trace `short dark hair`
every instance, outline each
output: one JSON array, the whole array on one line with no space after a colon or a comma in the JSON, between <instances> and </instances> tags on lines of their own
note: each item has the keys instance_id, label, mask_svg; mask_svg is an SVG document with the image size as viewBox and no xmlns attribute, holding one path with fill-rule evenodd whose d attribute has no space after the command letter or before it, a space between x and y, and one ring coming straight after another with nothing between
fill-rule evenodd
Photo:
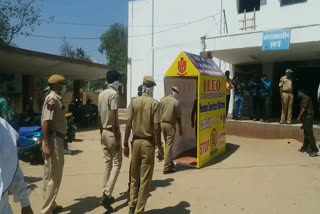
<instances>
[{"instance_id":1,"label":"short dark hair","mask_svg":"<svg viewBox=\"0 0 320 214\"><path fill-rule=\"evenodd\" d=\"M143 92L143 85L139 85L138 90L138 96L141 96Z\"/></svg>"},{"instance_id":2,"label":"short dark hair","mask_svg":"<svg viewBox=\"0 0 320 214\"><path fill-rule=\"evenodd\" d=\"M106 75L106 79L107 83L111 84L116 81L120 81L121 77L121 75L118 71L114 70L109 70L111 71L108 71Z\"/></svg>"}]
</instances>

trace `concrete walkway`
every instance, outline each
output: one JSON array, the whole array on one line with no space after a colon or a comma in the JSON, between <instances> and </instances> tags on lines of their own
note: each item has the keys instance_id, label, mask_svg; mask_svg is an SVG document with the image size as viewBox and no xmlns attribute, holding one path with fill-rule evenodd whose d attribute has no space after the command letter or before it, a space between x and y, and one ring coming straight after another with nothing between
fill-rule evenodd
<instances>
[{"instance_id":1,"label":"concrete walkway","mask_svg":"<svg viewBox=\"0 0 320 214\"><path fill-rule=\"evenodd\" d=\"M163 163L156 162L150 197L147 204L146 213L151 214L210 214L214 213L233 214L241 213L254 214L288 214L317 213L320 197L320 157L310 158L305 154L297 152L301 145L298 141L290 140L259 140L228 136L228 152L204 168L200 169L192 169L179 167L177 173L170 175L162 175ZM104 165L98 130L77 133L78 142L71 143L70 147L73 151L73 156L66 156L63 180L57 202L65 208L64 213L80 214L85 213L102 214L105 210L98 204L102 193L102 180ZM33 189L31 200L35 213L38 213L42 202L42 183L43 167L20 163L29 187ZM115 213L124 214L128 213L126 193L127 189L129 160L124 157L123 166L114 193L116 200L114 205ZM13 204L12 200L14 213L20 213L20 204Z\"/></svg>"}]
</instances>

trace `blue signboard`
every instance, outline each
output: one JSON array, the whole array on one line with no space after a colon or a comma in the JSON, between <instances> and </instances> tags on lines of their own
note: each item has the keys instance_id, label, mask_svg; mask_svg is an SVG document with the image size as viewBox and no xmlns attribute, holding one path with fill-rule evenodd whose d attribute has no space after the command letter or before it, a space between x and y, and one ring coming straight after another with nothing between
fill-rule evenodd
<instances>
[{"instance_id":1,"label":"blue signboard","mask_svg":"<svg viewBox=\"0 0 320 214\"><path fill-rule=\"evenodd\" d=\"M262 51L283 50L288 50L290 47L290 43L291 31L290 29L286 29L284 30L270 31L264 32L263 37Z\"/></svg>"}]
</instances>

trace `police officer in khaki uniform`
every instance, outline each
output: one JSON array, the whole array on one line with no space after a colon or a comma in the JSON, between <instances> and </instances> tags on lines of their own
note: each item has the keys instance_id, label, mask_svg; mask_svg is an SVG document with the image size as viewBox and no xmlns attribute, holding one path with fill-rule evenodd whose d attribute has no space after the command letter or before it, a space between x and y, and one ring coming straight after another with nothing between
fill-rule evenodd
<instances>
[{"instance_id":1,"label":"police officer in khaki uniform","mask_svg":"<svg viewBox=\"0 0 320 214\"><path fill-rule=\"evenodd\" d=\"M67 131L67 122L65 116L65 107L62 100L62 96L65 91L64 77L60 75L53 75L47 80L51 91L46 97L43 105L41 118L43 135L43 156L45 160L44 169L43 190L44 202L41 208L40 214L50 214L56 211L61 211L62 207L57 205L55 201L58 193L62 178L64 162L64 138Z\"/></svg>"},{"instance_id":2,"label":"police officer in khaki uniform","mask_svg":"<svg viewBox=\"0 0 320 214\"><path fill-rule=\"evenodd\" d=\"M129 214L143 214L148 196L153 174L155 153L155 146L158 146L158 153L159 157L163 157L163 153L161 145L160 104L152 98L153 89L156 85L152 77L146 75L143 82L143 93L141 97L138 97L132 100L129 111L129 116L126 128L124 144L124 154L127 158L129 155L129 147L128 142L131 130L132 128L133 132L132 155L130 173L131 171L130 199L129 208Z\"/></svg>"},{"instance_id":3,"label":"police officer in khaki uniform","mask_svg":"<svg viewBox=\"0 0 320 214\"><path fill-rule=\"evenodd\" d=\"M112 71L108 71L106 78L108 83L107 87L104 91L99 94L98 103L98 107L100 122L101 143L103 150L105 161L105 168L103 184L103 194L102 198L101 203L108 211L113 211L111 205L114 201L112 194L115 185L121 168L122 162L121 135L119 125L118 111L119 95L118 90L120 83L121 74L114 70L110 70Z\"/></svg>"},{"instance_id":4,"label":"police officer in khaki uniform","mask_svg":"<svg viewBox=\"0 0 320 214\"><path fill-rule=\"evenodd\" d=\"M279 83L281 99L282 107L282 111L280 123L282 124L287 123L287 124L291 124L292 120L292 110L294 95L293 97L293 92L292 75L293 71L291 69L287 69L286 71L286 75L281 78Z\"/></svg>"},{"instance_id":5,"label":"police officer in khaki uniform","mask_svg":"<svg viewBox=\"0 0 320 214\"><path fill-rule=\"evenodd\" d=\"M177 86L173 86L171 90L169 95L165 97L161 100L161 126L163 133L165 141L166 147L165 161L164 165L164 169L163 173L165 174L174 173L175 171L174 164L172 160L172 152L176 130L176 122L178 123L180 136L182 136L181 116L181 112L179 102L177 99L178 93L179 95L179 90Z\"/></svg>"}]
</instances>

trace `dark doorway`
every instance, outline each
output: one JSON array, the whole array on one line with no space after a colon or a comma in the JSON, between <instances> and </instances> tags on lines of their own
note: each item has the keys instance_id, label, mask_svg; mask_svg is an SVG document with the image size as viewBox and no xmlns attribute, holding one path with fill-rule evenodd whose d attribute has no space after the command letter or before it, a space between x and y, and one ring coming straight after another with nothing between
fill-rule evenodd
<instances>
[{"instance_id":1,"label":"dark doorway","mask_svg":"<svg viewBox=\"0 0 320 214\"><path fill-rule=\"evenodd\" d=\"M293 62L279 63L275 64L274 68L273 83L274 81L273 94L273 111L275 116L280 118L281 111L280 94L278 84L281 77L285 75L285 71L288 67L293 70L293 84L294 96L293 117L293 121L297 118L300 111L300 101L297 97L297 91L301 88L305 89L308 94L312 100L314 108L315 115L315 119L320 120L319 105L317 102L317 91L320 81L320 61L313 61L311 62Z\"/></svg>"}]
</instances>

